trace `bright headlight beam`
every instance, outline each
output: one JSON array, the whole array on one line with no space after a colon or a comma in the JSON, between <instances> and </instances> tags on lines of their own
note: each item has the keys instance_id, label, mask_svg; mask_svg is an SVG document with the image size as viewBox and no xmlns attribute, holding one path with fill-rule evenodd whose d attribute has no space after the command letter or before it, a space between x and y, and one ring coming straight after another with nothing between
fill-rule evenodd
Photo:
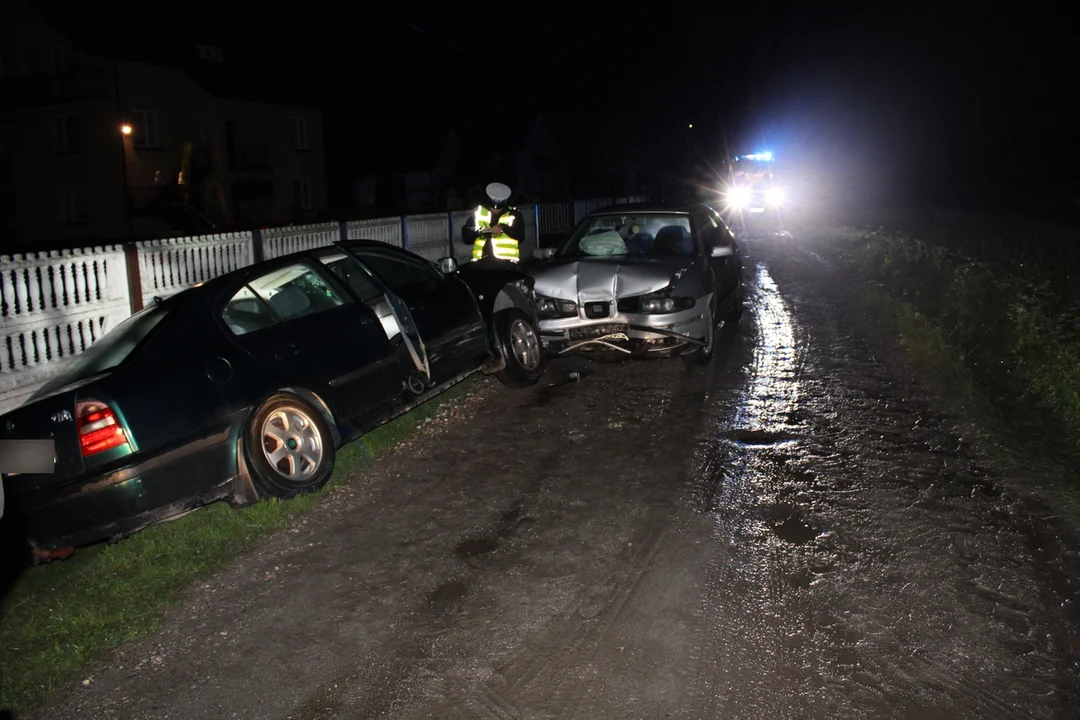
<instances>
[{"instance_id":1,"label":"bright headlight beam","mask_svg":"<svg viewBox=\"0 0 1080 720\"><path fill-rule=\"evenodd\" d=\"M786 196L784 192L781 188L770 188L766 194L766 200L769 205L778 206L786 201Z\"/></svg>"},{"instance_id":2,"label":"bright headlight beam","mask_svg":"<svg viewBox=\"0 0 1080 720\"><path fill-rule=\"evenodd\" d=\"M750 193L748 189L744 187L732 187L727 194L727 203L734 209L741 209L748 205L750 200Z\"/></svg>"}]
</instances>

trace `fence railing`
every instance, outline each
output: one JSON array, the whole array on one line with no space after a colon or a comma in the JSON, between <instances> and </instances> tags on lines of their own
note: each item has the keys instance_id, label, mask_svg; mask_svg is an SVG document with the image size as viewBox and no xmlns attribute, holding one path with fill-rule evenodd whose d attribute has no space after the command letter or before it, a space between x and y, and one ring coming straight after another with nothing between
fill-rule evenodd
<instances>
[{"instance_id":1,"label":"fence railing","mask_svg":"<svg viewBox=\"0 0 1080 720\"><path fill-rule=\"evenodd\" d=\"M153 302L154 297L167 297L204 281L262 260L331 244L340 239L369 239L402 247L433 261L449 255L465 261L472 250L460 241L462 228L472 211L445 213L276 228L245 232L164 239L62 251L50 251L0 257L0 414L18 406L70 360L132 313ZM521 207L526 222L523 258L531 257L540 237L566 234L586 212L618 202L633 202L644 198L612 198Z\"/></svg>"}]
</instances>

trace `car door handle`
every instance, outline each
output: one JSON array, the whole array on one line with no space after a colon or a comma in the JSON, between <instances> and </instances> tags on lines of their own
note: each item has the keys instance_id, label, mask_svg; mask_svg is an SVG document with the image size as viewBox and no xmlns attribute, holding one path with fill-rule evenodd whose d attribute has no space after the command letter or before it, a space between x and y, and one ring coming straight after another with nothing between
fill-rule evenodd
<instances>
[{"instance_id":1,"label":"car door handle","mask_svg":"<svg viewBox=\"0 0 1080 720\"><path fill-rule=\"evenodd\" d=\"M274 357L278 360L284 360L295 356L299 354L299 351L295 344L291 343L286 343L282 349L275 353Z\"/></svg>"}]
</instances>

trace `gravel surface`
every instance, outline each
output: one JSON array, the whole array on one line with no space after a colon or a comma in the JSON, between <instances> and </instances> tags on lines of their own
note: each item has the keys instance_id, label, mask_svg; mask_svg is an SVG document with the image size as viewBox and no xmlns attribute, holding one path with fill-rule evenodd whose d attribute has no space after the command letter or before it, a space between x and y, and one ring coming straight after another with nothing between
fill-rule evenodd
<instances>
[{"instance_id":1,"label":"gravel surface","mask_svg":"<svg viewBox=\"0 0 1080 720\"><path fill-rule=\"evenodd\" d=\"M610 365L570 359L551 364L539 387L514 393L491 382L426 423L416 436L211 582L194 589L160 632L130 645L54 699L36 718L448 718L1075 717L1080 704L1080 560L1075 530L1040 490L1050 469L1033 462L1019 468L985 446L960 407L912 369L841 270L829 261L829 241L772 238L745 243L748 311L739 329L724 329L716 358L707 368L688 369L678 360Z\"/></svg>"}]
</instances>

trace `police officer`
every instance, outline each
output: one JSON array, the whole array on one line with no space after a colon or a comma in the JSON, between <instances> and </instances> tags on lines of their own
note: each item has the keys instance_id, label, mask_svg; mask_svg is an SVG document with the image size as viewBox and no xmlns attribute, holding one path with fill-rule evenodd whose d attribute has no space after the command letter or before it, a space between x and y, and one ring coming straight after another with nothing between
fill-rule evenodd
<instances>
[{"instance_id":1,"label":"police officer","mask_svg":"<svg viewBox=\"0 0 1080 720\"><path fill-rule=\"evenodd\" d=\"M462 239L465 244L471 244L473 248L472 259L476 261L485 258L492 258L516 262L520 261L520 244L524 237L524 224L523 217L517 209L506 204L512 192L509 187L501 183L491 183L485 189L490 202L488 208L482 205L478 206L471 219L462 229Z\"/></svg>"}]
</instances>

